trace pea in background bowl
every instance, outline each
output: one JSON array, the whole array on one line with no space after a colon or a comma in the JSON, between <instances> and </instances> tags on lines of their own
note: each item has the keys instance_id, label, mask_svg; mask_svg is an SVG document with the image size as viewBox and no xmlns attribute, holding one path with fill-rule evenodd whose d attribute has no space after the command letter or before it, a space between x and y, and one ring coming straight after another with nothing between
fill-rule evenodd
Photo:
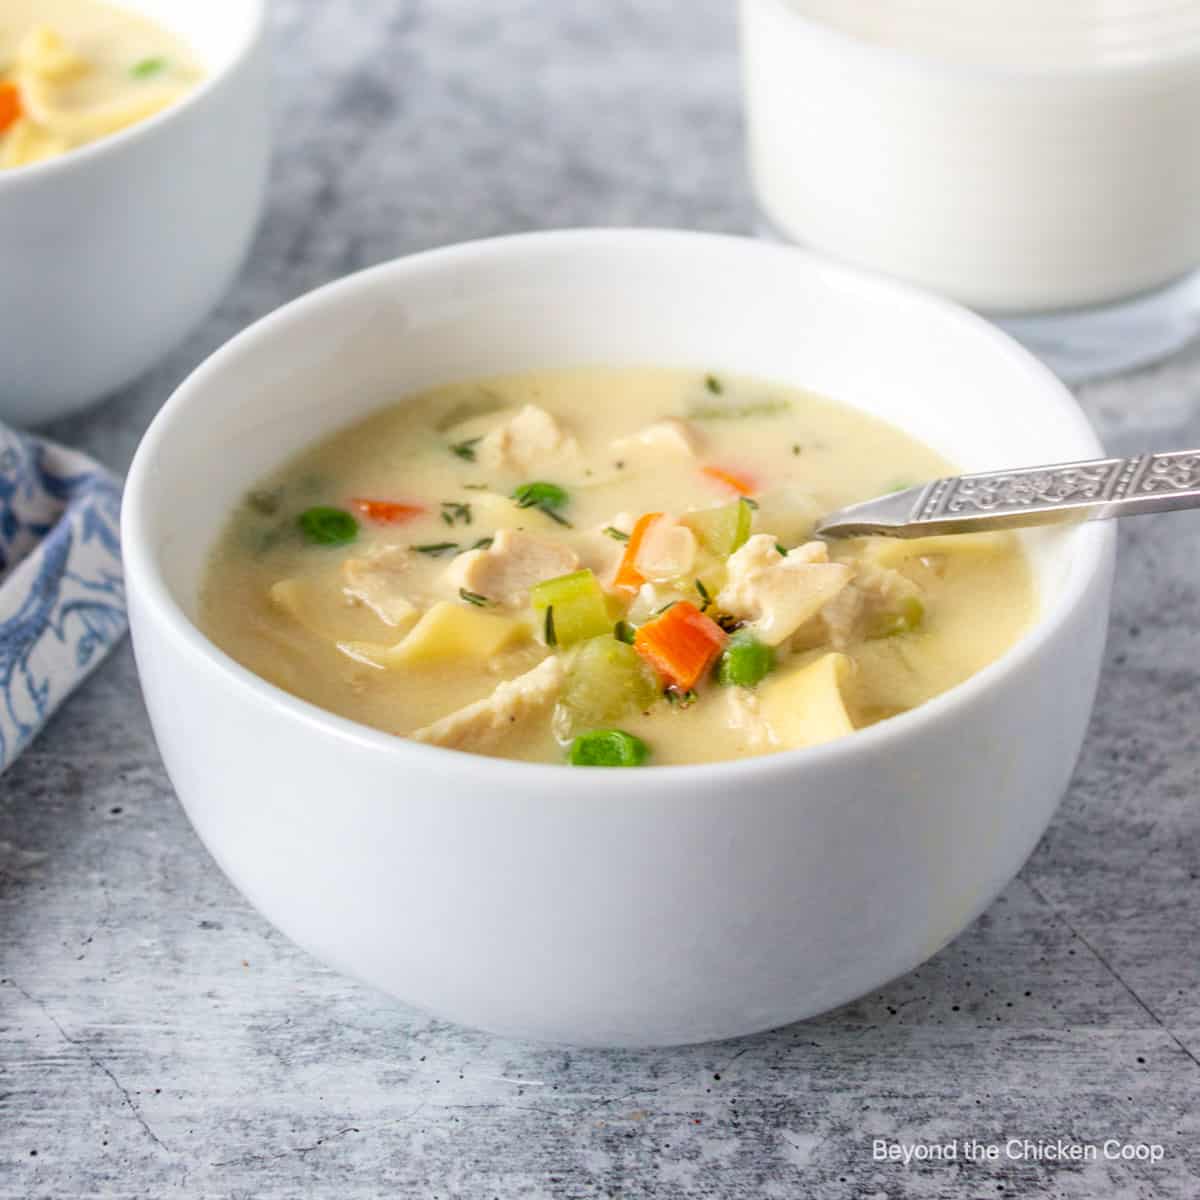
<instances>
[{"instance_id":1,"label":"pea in background bowl","mask_svg":"<svg viewBox=\"0 0 1200 1200\"><path fill-rule=\"evenodd\" d=\"M1070 777L1092 706L1106 628L1115 536L1106 523L1027 534L1041 607L1035 626L994 665L920 708L828 745L718 765L609 771L514 763L419 745L354 724L292 697L246 671L206 639L193 622L206 557L230 509L261 475L313 440L409 393L456 380L545 366L649 364L746 373L811 388L898 424L968 470L1096 457L1101 446L1068 391L1016 343L957 306L820 261L798 250L727 237L676 232L584 231L514 236L431 251L362 272L303 297L241 333L186 380L150 426L129 473L122 533L134 644L147 704L166 767L197 832L230 878L270 921L320 958L420 1008L504 1034L593 1045L669 1045L750 1033L833 1008L918 965L961 931L1012 878L1039 839Z\"/></svg>"},{"instance_id":2,"label":"pea in background bowl","mask_svg":"<svg viewBox=\"0 0 1200 1200\"><path fill-rule=\"evenodd\" d=\"M265 0L122 0L122 6L152 19L187 42L207 74L189 95L147 120L54 159L0 173L0 419L22 425L45 422L99 399L138 376L184 337L214 305L242 263L261 209L269 154Z\"/></svg>"}]
</instances>

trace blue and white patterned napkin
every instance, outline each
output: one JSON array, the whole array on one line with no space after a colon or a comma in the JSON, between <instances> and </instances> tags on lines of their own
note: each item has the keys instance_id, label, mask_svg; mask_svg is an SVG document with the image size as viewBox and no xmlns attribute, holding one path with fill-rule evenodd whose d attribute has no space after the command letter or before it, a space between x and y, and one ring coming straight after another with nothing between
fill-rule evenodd
<instances>
[{"instance_id":1,"label":"blue and white patterned napkin","mask_svg":"<svg viewBox=\"0 0 1200 1200\"><path fill-rule=\"evenodd\" d=\"M125 597L119 545L120 486L115 477L87 457L32 436L15 433L0 424L0 772L7 768L71 691L97 665L126 630Z\"/></svg>"}]
</instances>

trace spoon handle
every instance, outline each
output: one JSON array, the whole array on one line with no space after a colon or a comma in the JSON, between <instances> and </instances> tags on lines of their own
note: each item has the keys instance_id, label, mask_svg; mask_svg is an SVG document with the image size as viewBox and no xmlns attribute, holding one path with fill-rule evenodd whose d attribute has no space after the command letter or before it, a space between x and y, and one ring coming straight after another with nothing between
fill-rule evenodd
<instances>
[{"instance_id":1,"label":"spoon handle","mask_svg":"<svg viewBox=\"0 0 1200 1200\"><path fill-rule=\"evenodd\" d=\"M832 512L817 526L816 533L824 537L879 535L908 538L932 535L975 532L1116 517L1200 507L1200 449L1039 466L942 478Z\"/></svg>"}]
</instances>

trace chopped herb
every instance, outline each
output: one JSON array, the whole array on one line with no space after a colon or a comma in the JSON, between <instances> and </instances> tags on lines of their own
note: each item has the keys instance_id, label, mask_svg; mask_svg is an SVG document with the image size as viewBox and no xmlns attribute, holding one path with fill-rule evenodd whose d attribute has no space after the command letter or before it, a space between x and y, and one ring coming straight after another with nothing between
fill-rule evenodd
<instances>
[{"instance_id":1,"label":"chopped herb","mask_svg":"<svg viewBox=\"0 0 1200 1200\"><path fill-rule=\"evenodd\" d=\"M693 419L707 420L740 419L763 416L778 416L790 410L790 403L782 398L737 405L733 404L696 404L689 407L687 416Z\"/></svg>"},{"instance_id":2,"label":"chopped herb","mask_svg":"<svg viewBox=\"0 0 1200 1200\"><path fill-rule=\"evenodd\" d=\"M802 446L799 444L793 444L791 450L792 454L795 456L800 456L802 452Z\"/></svg>"},{"instance_id":3,"label":"chopped herb","mask_svg":"<svg viewBox=\"0 0 1200 1200\"><path fill-rule=\"evenodd\" d=\"M458 544L453 542L441 542L439 543L415 544L408 547L413 551L433 557L438 557L450 552L457 552L460 548Z\"/></svg>"},{"instance_id":4,"label":"chopped herb","mask_svg":"<svg viewBox=\"0 0 1200 1200\"><path fill-rule=\"evenodd\" d=\"M464 588L459 588L459 597L466 602L475 606L482 607L489 605L491 602L488 598L478 593L470 591Z\"/></svg>"},{"instance_id":5,"label":"chopped herb","mask_svg":"<svg viewBox=\"0 0 1200 1200\"><path fill-rule=\"evenodd\" d=\"M494 539L492 536L488 536L478 539L471 547L471 549L487 549L492 546Z\"/></svg>"},{"instance_id":6,"label":"chopped herb","mask_svg":"<svg viewBox=\"0 0 1200 1200\"><path fill-rule=\"evenodd\" d=\"M715 395L723 394L724 388L719 378L712 374L708 374L705 378L705 386L708 391Z\"/></svg>"},{"instance_id":7,"label":"chopped herb","mask_svg":"<svg viewBox=\"0 0 1200 1200\"><path fill-rule=\"evenodd\" d=\"M165 71L168 65L166 57L157 56L143 59L134 64L129 71L130 76L137 79L147 79L158 75Z\"/></svg>"},{"instance_id":8,"label":"chopped herb","mask_svg":"<svg viewBox=\"0 0 1200 1200\"><path fill-rule=\"evenodd\" d=\"M748 496L742 496L739 502L746 505L752 510L756 510L760 507L757 501Z\"/></svg>"},{"instance_id":9,"label":"chopped herb","mask_svg":"<svg viewBox=\"0 0 1200 1200\"><path fill-rule=\"evenodd\" d=\"M480 435L457 443L451 444L449 448L453 454L465 461L472 462L476 461L476 455L475 446L481 439L482 435Z\"/></svg>"},{"instance_id":10,"label":"chopped herb","mask_svg":"<svg viewBox=\"0 0 1200 1200\"><path fill-rule=\"evenodd\" d=\"M337 545L349 543L358 536L358 523L351 514L342 509L329 506L316 506L306 510L297 517L297 523L306 540L313 544L322 545Z\"/></svg>"},{"instance_id":11,"label":"chopped herb","mask_svg":"<svg viewBox=\"0 0 1200 1200\"><path fill-rule=\"evenodd\" d=\"M605 527L603 531L609 537L619 542L628 542L630 535L610 525Z\"/></svg>"},{"instance_id":12,"label":"chopped herb","mask_svg":"<svg viewBox=\"0 0 1200 1200\"><path fill-rule=\"evenodd\" d=\"M539 506L538 510L557 523L565 527L572 528L571 522L553 510Z\"/></svg>"},{"instance_id":13,"label":"chopped herb","mask_svg":"<svg viewBox=\"0 0 1200 1200\"><path fill-rule=\"evenodd\" d=\"M727 613L719 613L713 618L718 626L727 634L731 634L742 628L746 622Z\"/></svg>"},{"instance_id":14,"label":"chopped herb","mask_svg":"<svg viewBox=\"0 0 1200 1200\"><path fill-rule=\"evenodd\" d=\"M259 489L251 491L246 497L246 504L257 513L264 516L271 516L278 512L280 505L282 488L269 490Z\"/></svg>"},{"instance_id":15,"label":"chopped herb","mask_svg":"<svg viewBox=\"0 0 1200 1200\"><path fill-rule=\"evenodd\" d=\"M632 624L624 620L618 620L614 626L613 634L617 641L630 645L634 643L635 628Z\"/></svg>"},{"instance_id":16,"label":"chopped herb","mask_svg":"<svg viewBox=\"0 0 1200 1200\"><path fill-rule=\"evenodd\" d=\"M654 611L653 615L658 615L664 613L670 609L675 605L679 603L679 599L673 599Z\"/></svg>"},{"instance_id":17,"label":"chopped herb","mask_svg":"<svg viewBox=\"0 0 1200 1200\"><path fill-rule=\"evenodd\" d=\"M485 483L464 483L461 485L465 490L482 491L487 491L489 486Z\"/></svg>"},{"instance_id":18,"label":"chopped herb","mask_svg":"<svg viewBox=\"0 0 1200 1200\"><path fill-rule=\"evenodd\" d=\"M711 595L701 579L698 576L695 581L695 586L698 593L703 601L700 611L703 612L709 608L712 602Z\"/></svg>"},{"instance_id":19,"label":"chopped herb","mask_svg":"<svg viewBox=\"0 0 1200 1200\"><path fill-rule=\"evenodd\" d=\"M545 611L544 626L544 638L545 644L549 647L554 647L557 643L557 638L553 619L554 605L548 605Z\"/></svg>"},{"instance_id":20,"label":"chopped herb","mask_svg":"<svg viewBox=\"0 0 1200 1200\"><path fill-rule=\"evenodd\" d=\"M625 464L624 460L616 460L613 466L617 469L625 469Z\"/></svg>"},{"instance_id":21,"label":"chopped herb","mask_svg":"<svg viewBox=\"0 0 1200 1200\"><path fill-rule=\"evenodd\" d=\"M692 687L683 692L674 687L664 690L664 697L673 708L685 709L693 705L699 699L696 691Z\"/></svg>"},{"instance_id":22,"label":"chopped herb","mask_svg":"<svg viewBox=\"0 0 1200 1200\"><path fill-rule=\"evenodd\" d=\"M453 525L457 523L470 524L473 518L470 503L455 501L442 501L441 506L441 517L446 524Z\"/></svg>"},{"instance_id":23,"label":"chopped herb","mask_svg":"<svg viewBox=\"0 0 1200 1200\"><path fill-rule=\"evenodd\" d=\"M782 556L786 556L788 552L787 548L780 543L776 541L775 546L776 551Z\"/></svg>"}]
</instances>

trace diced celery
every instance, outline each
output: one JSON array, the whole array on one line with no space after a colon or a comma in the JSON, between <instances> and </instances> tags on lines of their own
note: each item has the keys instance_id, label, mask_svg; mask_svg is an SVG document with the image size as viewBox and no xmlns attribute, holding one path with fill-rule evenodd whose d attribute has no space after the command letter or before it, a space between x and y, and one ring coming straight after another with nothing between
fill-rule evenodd
<instances>
[{"instance_id":1,"label":"diced celery","mask_svg":"<svg viewBox=\"0 0 1200 1200\"><path fill-rule=\"evenodd\" d=\"M612 624L603 591L593 573L588 568L538 583L531 591L531 599L547 644L565 648L587 639L611 632Z\"/></svg>"},{"instance_id":2,"label":"diced celery","mask_svg":"<svg viewBox=\"0 0 1200 1200\"><path fill-rule=\"evenodd\" d=\"M564 738L584 729L595 728L616 721L631 712L645 710L659 698L657 680L633 647L607 634L587 641L581 645L569 664L555 717L556 732Z\"/></svg>"},{"instance_id":3,"label":"diced celery","mask_svg":"<svg viewBox=\"0 0 1200 1200\"><path fill-rule=\"evenodd\" d=\"M682 523L691 528L704 546L710 553L723 557L728 556L746 542L750 535L753 516L753 505L742 498L732 503L715 508L686 513L681 518Z\"/></svg>"},{"instance_id":4,"label":"diced celery","mask_svg":"<svg viewBox=\"0 0 1200 1200\"><path fill-rule=\"evenodd\" d=\"M908 596L903 599L896 611L880 613L871 624L867 635L872 638L883 638L911 632L920 627L924 620L925 610L923 602L917 596Z\"/></svg>"}]
</instances>

